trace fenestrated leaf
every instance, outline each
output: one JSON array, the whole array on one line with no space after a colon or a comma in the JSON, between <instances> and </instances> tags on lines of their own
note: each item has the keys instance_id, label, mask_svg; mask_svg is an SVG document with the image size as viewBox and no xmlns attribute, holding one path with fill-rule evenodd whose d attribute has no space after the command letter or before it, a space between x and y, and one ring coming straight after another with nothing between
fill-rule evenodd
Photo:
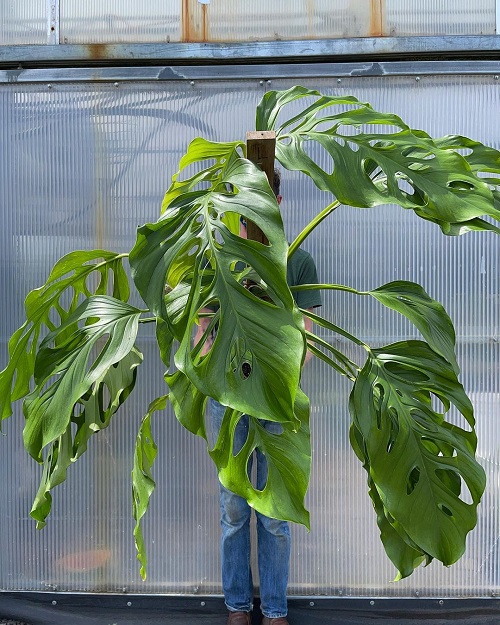
<instances>
[{"instance_id":1,"label":"fenestrated leaf","mask_svg":"<svg viewBox=\"0 0 500 625\"><path fill-rule=\"evenodd\" d=\"M373 297L387 307L397 311L406 317L415 325L431 348L446 359L452 366L457 375L459 371L455 353L455 331L452 322L442 304L431 298L421 286L415 283L406 281L395 281L367 292Z\"/></svg>"},{"instance_id":2,"label":"fenestrated leaf","mask_svg":"<svg viewBox=\"0 0 500 625\"><path fill-rule=\"evenodd\" d=\"M413 130L396 115L376 112L370 106L351 97L333 96L321 96L320 92L294 87L285 92L267 92L263 98L257 113L257 130L274 130L280 110L290 102L305 97L315 97L316 101L299 114L284 122L277 130L276 157L288 169L301 171L309 175L320 189L330 191L343 204L359 207L369 207L393 202L413 211L420 217L439 224L445 234L456 234L470 226L476 229L490 229L480 218L487 215L499 221L500 211L494 204L492 192L486 183L476 176L465 159L454 150L442 149L423 131ZM326 171L309 156L306 145L310 142L317 142L332 158L331 170Z\"/></svg>"},{"instance_id":3,"label":"fenestrated leaf","mask_svg":"<svg viewBox=\"0 0 500 625\"><path fill-rule=\"evenodd\" d=\"M148 508L151 496L156 486L151 470L157 454L157 446L153 438L151 430L151 417L154 412L165 410L167 402L168 394L156 399L149 405L148 410L142 421L137 436L134 454L134 462L132 474L133 515L135 520L134 535L138 559L141 565L140 572L142 579L146 579L147 553L141 527L141 520Z\"/></svg>"},{"instance_id":4,"label":"fenestrated leaf","mask_svg":"<svg viewBox=\"0 0 500 625\"><path fill-rule=\"evenodd\" d=\"M399 524L417 549L449 566L464 553L466 534L476 525L476 509L485 486L485 473L474 457L476 442L472 407L450 364L421 341L403 341L371 352L355 383L350 399L350 410L354 425L362 435L371 478L386 511L394 521L393 525ZM467 422L470 430L451 424L432 405L436 399L441 402L446 412L451 403ZM471 501L467 501L467 490Z\"/></svg>"},{"instance_id":5,"label":"fenestrated leaf","mask_svg":"<svg viewBox=\"0 0 500 625\"><path fill-rule=\"evenodd\" d=\"M397 569L398 573L394 581L398 581L412 574L415 569L425 561L429 562L433 559L424 553L412 542L399 524L395 527L394 519L390 519L370 474L370 466L365 444L362 435L353 423L349 433L351 445L366 471L370 497L377 516L377 522L380 532L380 537L387 555Z\"/></svg>"},{"instance_id":6,"label":"fenestrated leaf","mask_svg":"<svg viewBox=\"0 0 500 625\"><path fill-rule=\"evenodd\" d=\"M238 410L276 421L293 421L294 399L300 376L300 367L305 351L305 340L302 317L296 307L286 282L286 265L287 245L278 205L264 173L249 161L241 157L235 145L205 143L215 163L201 173L180 184L175 181L166 196L162 218L156 224L148 224L139 229L137 242L130 255L133 277L139 292L151 310L168 325L171 335L181 343L174 361L202 393ZM200 311L212 305L218 308L218 331L211 350L202 359L192 347L191 338ZM233 230L241 215L256 224L273 244L268 246L242 238ZM270 302L255 297L242 283L248 269L238 267L238 260L252 269L266 286ZM199 139L182 160L182 167L199 163L204 153ZM210 185L198 191L196 186L201 181Z\"/></svg>"},{"instance_id":7,"label":"fenestrated leaf","mask_svg":"<svg viewBox=\"0 0 500 625\"><path fill-rule=\"evenodd\" d=\"M67 470L87 449L88 441L92 435L108 426L112 417L130 394L135 385L137 368L142 363L142 354L134 348L120 361L111 366L94 384L92 388L77 404L76 408L82 410L71 416L71 420L63 434L56 440L51 443L44 461L44 467L40 484L30 514L36 521L39 529L45 526L47 517L51 509L52 498L50 491L65 480Z\"/></svg>"},{"instance_id":8,"label":"fenestrated leaf","mask_svg":"<svg viewBox=\"0 0 500 625\"><path fill-rule=\"evenodd\" d=\"M24 398L30 391L30 381L33 375L36 355L40 339L47 330L53 330L58 321L64 321L76 308L83 298L94 294L106 294L110 288L116 298L127 302L129 295L128 280L122 265L122 260L126 255L100 250L72 252L59 260L52 270L45 284L29 293L25 301L26 321L13 335L9 341L9 360L7 366L0 374L0 415L3 420L12 414L12 402ZM92 276L95 272L95 285L92 289ZM58 340L63 340L65 334L61 333ZM72 332L68 326L67 331Z\"/></svg>"},{"instance_id":9,"label":"fenestrated leaf","mask_svg":"<svg viewBox=\"0 0 500 625\"><path fill-rule=\"evenodd\" d=\"M252 507L266 516L297 522L309 527L309 514L303 504L308 485L311 458L309 430L309 402L307 396L299 389L296 397L295 412L300 421L300 427L294 432L290 423L282 423L283 431L279 434L273 434L265 429L261 420L249 417L248 437L241 451L237 455L233 453L235 428L242 415L240 411L226 409L217 440L212 449L208 440L205 425L205 397L188 379L182 371L166 377L170 390L170 399L178 419L186 429L204 438L208 443L208 452L216 465L221 483L228 489L245 498ZM250 480L247 473L248 462L256 447L265 455L268 467L268 481L263 491L257 490Z\"/></svg>"},{"instance_id":10,"label":"fenestrated leaf","mask_svg":"<svg viewBox=\"0 0 500 625\"><path fill-rule=\"evenodd\" d=\"M41 343L35 362L34 374L36 386L25 400L23 405L26 422L23 434L25 446L31 456L41 463L43 448L60 437L67 429L76 403L82 401L93 385L115 364L127 356L134 346L141 311L122 301L106 296L92 296L83 302L59 327L48 334ZM74 331L61 342L57 340L70 327ZM55 382L49 379L56 375Z\"/></svg>"},{"instance_id":11,"label":"fenestrated leaf","mask_svg":"<svg viewBox=\"0 0 500 625\"><path fill-rule=\"evenodd\" d=\"M72 416L72 422L76 424L76 430L73 443L73 460L78 459L87 449L88 441L92 435L108 426L112 417L126 400L135 386L138 365L142 364L143 356L135 346L128 354L107 369L100 378L95 381L90 392L85 394L79 402L83 409L79 414Z\"/></svg>"},{"instance_id":12,"label":"fenestrated leaf","mask_svg":"<svg viewBox=\"0 0 500 625\"><path fill-rule=\"evenodd\" d=\"M309 527L309 513L303 504L309 480L311 457L309 427L309 399L299 388L296 397L295 413L300 421L300 426L295 432L289 423L282 423L283 431L278 434L273 434L264 429L263 422L249 416L248 438L239 452L235 456L233 443L236 425L242 416L241 412L229 409L226 410L215 446L209 452L218 469L220 482L228 489L246 499L249 504L264 515L274 518L296 522ZM257 490L250 480L247 471L249 457L257 447L266 457L268 469L268 480L263 490Z\"/></svg>"}]
</instances>

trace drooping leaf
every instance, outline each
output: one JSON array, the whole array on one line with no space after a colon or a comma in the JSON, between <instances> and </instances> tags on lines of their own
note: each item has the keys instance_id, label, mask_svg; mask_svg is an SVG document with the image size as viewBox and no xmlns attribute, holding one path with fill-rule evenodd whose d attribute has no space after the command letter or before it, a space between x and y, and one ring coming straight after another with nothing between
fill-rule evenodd
<instances>
[{"instance_id":1,"label":"drooping leaf","mask_svg":"<svg viewBox=\"0 0 500 625\"><path fill-rule=\"evenodd\" d=\"M370 207L383 204L394 203L414 211L419 217L439 224L445 234L457 234L468 229L491 229L481 217L486 215L500 220L500 209L495 205L490 187L474 173L466 160L454 150L443 149L423 131L413 130L396 115L377 112L369 105L349 96L322 96L319 92L294 86L286 92L267 92L258 107L256 121L258 130L275 130L279 113L285 105L295 100L306 97L316 99L312 104L277 128L276 158L288 169L301 171L310 176L319 188L331 192L343 204L359 207ZM332 157L331 167L327 172L308 155L308 145L311 141L318 144Z\"/></svg>"},{"instance_id":2,"label":"drooping leaf","mask_svg":"<svg viewBox=\"0 0 500 625\"><path fill-rule=\"evenodd\" d=\"M23 405L26 422L23 434L25 446L32 457L41 462L43 448L60 437L68 427L76 404L84 400L92 387L110 368L127 356L134 347L141 311L122 301L106 296L91 296L76 308L61 325L44 338L37 354L34 368L35 388L26 398ZM58 341L60 334L66 334L67 328L73 328L73 332L62 342Z\"/></svg>"},{"instance_id":3,"label":"drooping leaf","mask_svg":"<svg viewBox=\"0 0 500 625\"><path fill-rule=\"evenodd\" d=\"M51 509L52 498L50 491L66 479L67 468L87 450L88 441L92 435L108 426L112 417L127 398L135 386L137 367L142 363L142 354L134 348L124 358L107 369L99 379L95 381L91 390L83 396L75 406L70 422L61 436L50 444L45 460L41 481L30 514L36 521L39 529L45 526L47 517Z\"/></svg>"},{"instance_id":4,"label":"drooping leaf","mask_svg":"<svg viewBox=\"0 0 500 625\"><path fill-rule=\"evenodd\" d=\"M289 423L283 423L281 434L272 434L264 428L263 421L250 416L247 440L240 452L236 454L232 453L236 425L242 417L242 412L227 408L222 423L216 443L212 448L207 434L205 420L205 404L206 398L189 380L184 373L179 371L172 375L165 377L170 389L170 399L178 420L187 429L205 439L208 445L208 452L216 466L221 483L228 489L245 498L252 507L266 516L297 522L309 527L309 513L304 506L304 500L308 484L311 459L309 428L309 402L307 396L299 389L296 396L295 413L300 421L300 426L295 432ZM265 455L268 467L268 480L264 491L257 490L248 477L247 470L249 459L257 447Z\"/></svg>"},{"instance_id":5,"label":"drooping leaf","mask_svg":"<svg viewBox=\"0 0 500 625\"><path fill-rule=\"evenodd\" d=\"M377 516L377 522L380 532L380 537L387 555L394 565L398 572L394 581L398 581L412 574L415 569L425 561L429 562L433 559L423 552L411 541L401 525L396 523L386 510L381 499L370 473L370 466L365 444L362 435L353 423L351 425L349 434L351 445L368 475L367 480L369 488L368 492Z\"/></svg>"},{"instance_id":6,"label":"drooping leaf","mask_svg":"<svg viewBox=\"0 0 500 625\"><path fill-rule=\"evenodd\" d=\"M430 297L422 287L416 283L405 281L395 281L367 292L373 297L387 307L395 310L406 317L415 325L431 348L448 361L452 366L457 375L459 371L455 353L455 331L451 320L442 305Z\"/></svg>"},{"instance_id":7,"label":"drooping leaf","mask_svg":"<svg viewBox=\"0 0 500 625\"><path fill-rule=\"evenodd\" d=\"M431 298L421 286L415 283L407 281L395 281L369 291L359 291L351 287L337 284L305 284L291 288L292 291L325 290L344 291L363 296L369 295L373 297L385 306L398 312L403 315L413 323L433 350L445 358L453 367L457 375L459 370L455 353L455 331L452 322L442 304ZM321 316L316 313L316 318L311 317L314 321L332 330L332 326L325 325L325 320L321 321ZM338 333L341 329L337 328L333 331ZM351 336L350 341L356 338Z\"/></svg>"},{"instance_id":8,"label":"drooping leaf","mask_svg":"<svg viewBox=\"0 0 500 625\"><path fill-rule=\"evenodd\" d=\"M294 399L300 376L300 366L306 348L302 317L296 307L286 282L286 265L287 245L278 205L265 175L253 164L240 156L237 144L214 144L197 140L180 163L182 168L196 164L209 153L216 163L182 183L177 182L181 172L174 177L174 182L165 199L162 218L155 224L148 224L139 229L137 242L130 256L134 281L148 307L169 327L170 335L181 343L175 355L175 363L204 395L213 397L238 410L276 421L293 421ZM217 334L209 353L201 358L192 345L192 334L200 312L210 307L217 308ZM267 245L241 238L234 230L240 215L256 224L273 244ZM266 301L255 296L242 283L250 269L257 274L271 301ZM196 187L201 181L206 185L202 190Z\"/></svg>"},{"instance_id":9,"label":"drooping leaf","mask_svg":"<svg viewBox=\"0 0 500 625\"><path fill-rule=\"evenodd\" d=\"M44 285L30 292L25 301L26 321L13 335L9 341L9 360L7 366L0 374L0 410L1 420L12 415L12 402L24 398L30 391L30 381L33 375L37 350L44 332L54 329L58 323L64 321L77 307L83 298L95 294L106 294L110 288L115 298L127 301L129 296L128 280L122 265L122 260L126 255L101 250L73 252L65 256L57 262ZM60 333L59 340L64 340L64 334ZM67 332L73 331L67 326Z\"/></svg>"},{"instance_id":10,"label":"drooping leaf","mask_svg":"<svg viewBox=\"0 0 500 625\"><path fill-rule=\"evenodd\" d=\"M147 553L141 527L141 520L148 508L151 496L156 486L151 470L157 454L157 446L153 438L151 430L151 417L155 411L163 411L166 407L168 395L156 399L149 405L148 410L142 421L137 436L134 454L134 463L132 473L133 514L135 520L134 535L138 559L141 565L140 572L142 579L146 580Z\"/></svg>"},{"instance_id":11,"label":"drooping leaf","mask_svg":"<svg viewBox=\"0 0 500 625\"><path fill-rule=\"evenodd\" d=\"M300 426L295 432L289 423L283 423L281 433L275 434L269 432L265 429L262 421L249 416L248 437L240 451L235 456L233 443L236 425L242 416L241 412L229 409L226 410L215 446L209 452L218 469L220 482L228 489L246 499L251 506L266 516L295 522L309 527L309 513L303 504L309 481L311 459L309 425L309 399L299 388L296 398L295 413L300 420ZM247 474L248 460L257 447L266 456L268 471L268 478L264 490L257 490Z\"/></svg>"},{"instance_id":12,"label":"drooping leaf","mask_svg":"<svg viewBox=\"0 0 500 625\"><path fill-rule=\"evenodd\" d=\"M476 509L485 487L484 471L474 458L476 442L472 407L450 364L421 341L405 341L382 348L372 350L354 385L350 400L350 410L354 425L362 436L371 478L386 512L394 520L393 527L400 526L418 549L448 565L456 561L464 552L466 535L477 523ZM445 420L444 416L452 403L467 423L464 428ZM442 403L444 414L433 407L436 400Z\"/></svg>"}]
</instances>

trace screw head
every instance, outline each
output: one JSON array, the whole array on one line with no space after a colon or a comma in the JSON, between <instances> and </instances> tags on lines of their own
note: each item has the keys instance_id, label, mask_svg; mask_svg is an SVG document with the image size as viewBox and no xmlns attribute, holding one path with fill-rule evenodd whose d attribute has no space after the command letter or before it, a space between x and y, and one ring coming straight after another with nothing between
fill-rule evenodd
<instances>
[{"instance_id":1,"label":"screw head","mask_svg":"<svg viewBox=\"0 0 500 625\"><path fill-rule=\"evenodd\" d=\"M132 606L132 602L130 601L128 601L126 605L128 606L126 607L130 607Z\"/></svg>"},{"instance_id":2,"label":"screw head","mask_svg":"<svg viewBox=\"0 0 500 625\"><path fill-rule=\"evenodd\" d=\"M51 603L53 604L51 605L55 605L53 606L57 605L57 601L55 600L54 599Z\"/></svg>"},{"instance_id":3,"label":"screw head","mask_svg":"<svg viewBox=\"0 0 500 625\"><path fill-rule=\"evenodd\" d=\"M310 607L314 607L315 604L314 601L310 601L309 604Z\"/></svg>"},{"instance_id":4,"label":"screw head","mask_svg":"<svg viewBox=\"0 0 500 625\"><path fill-rule=\"evenodd\" d=\"M375 601L373 600L371 600L370 603L371 606L375 605Z\"/></svg>"},{"instance_id":5,"label":"screw head","mask_svg":"<svg viewBox=\"0 0 500 625\"><path fill-rule=\"evenodd\" d=\"M206 604L206 603L205 601L201 601L200 604L203 608Z\"/></svg>"}]
</instances>

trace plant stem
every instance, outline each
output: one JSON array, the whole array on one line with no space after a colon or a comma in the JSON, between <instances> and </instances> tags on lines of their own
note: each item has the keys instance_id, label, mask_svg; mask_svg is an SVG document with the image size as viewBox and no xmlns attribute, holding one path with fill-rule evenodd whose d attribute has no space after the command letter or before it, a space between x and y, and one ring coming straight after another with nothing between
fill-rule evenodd
<instances>
[{"instance_id":1,"label":"plant stem","mask_svg":"<svg viewBox=\"0 0 500 625\"><path fill-rule=\"evenodd\" d=\"M341 204L338 200L335 200L322 210L299 234L291 244L288 251L288 259L290 259L302 243L319 224Z\"/></svg>"}]
</instances>

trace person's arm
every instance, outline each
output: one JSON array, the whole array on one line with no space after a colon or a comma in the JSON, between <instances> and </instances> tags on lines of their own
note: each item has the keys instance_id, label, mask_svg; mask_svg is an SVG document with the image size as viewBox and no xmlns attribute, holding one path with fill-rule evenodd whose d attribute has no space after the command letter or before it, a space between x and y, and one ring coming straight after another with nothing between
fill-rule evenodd
<instances>
[{"instance_id":1,"label":"person's arm","mask_svg":"<svg viewBox=\"0 0 500 625\"><path fill-rule=\"evenodd\" d=\"M196 346L201 340L211 321L211 316L199 316L199 321L193 340L193 346ZM213 337L212 333L206 337L204 344L201 349L200 355L203 356L209 352L211 347L213 343ZM208 308L204 308L199 311L200 315L205 314L209 315L214 311Z\"/></svg>"}]
</instances>

